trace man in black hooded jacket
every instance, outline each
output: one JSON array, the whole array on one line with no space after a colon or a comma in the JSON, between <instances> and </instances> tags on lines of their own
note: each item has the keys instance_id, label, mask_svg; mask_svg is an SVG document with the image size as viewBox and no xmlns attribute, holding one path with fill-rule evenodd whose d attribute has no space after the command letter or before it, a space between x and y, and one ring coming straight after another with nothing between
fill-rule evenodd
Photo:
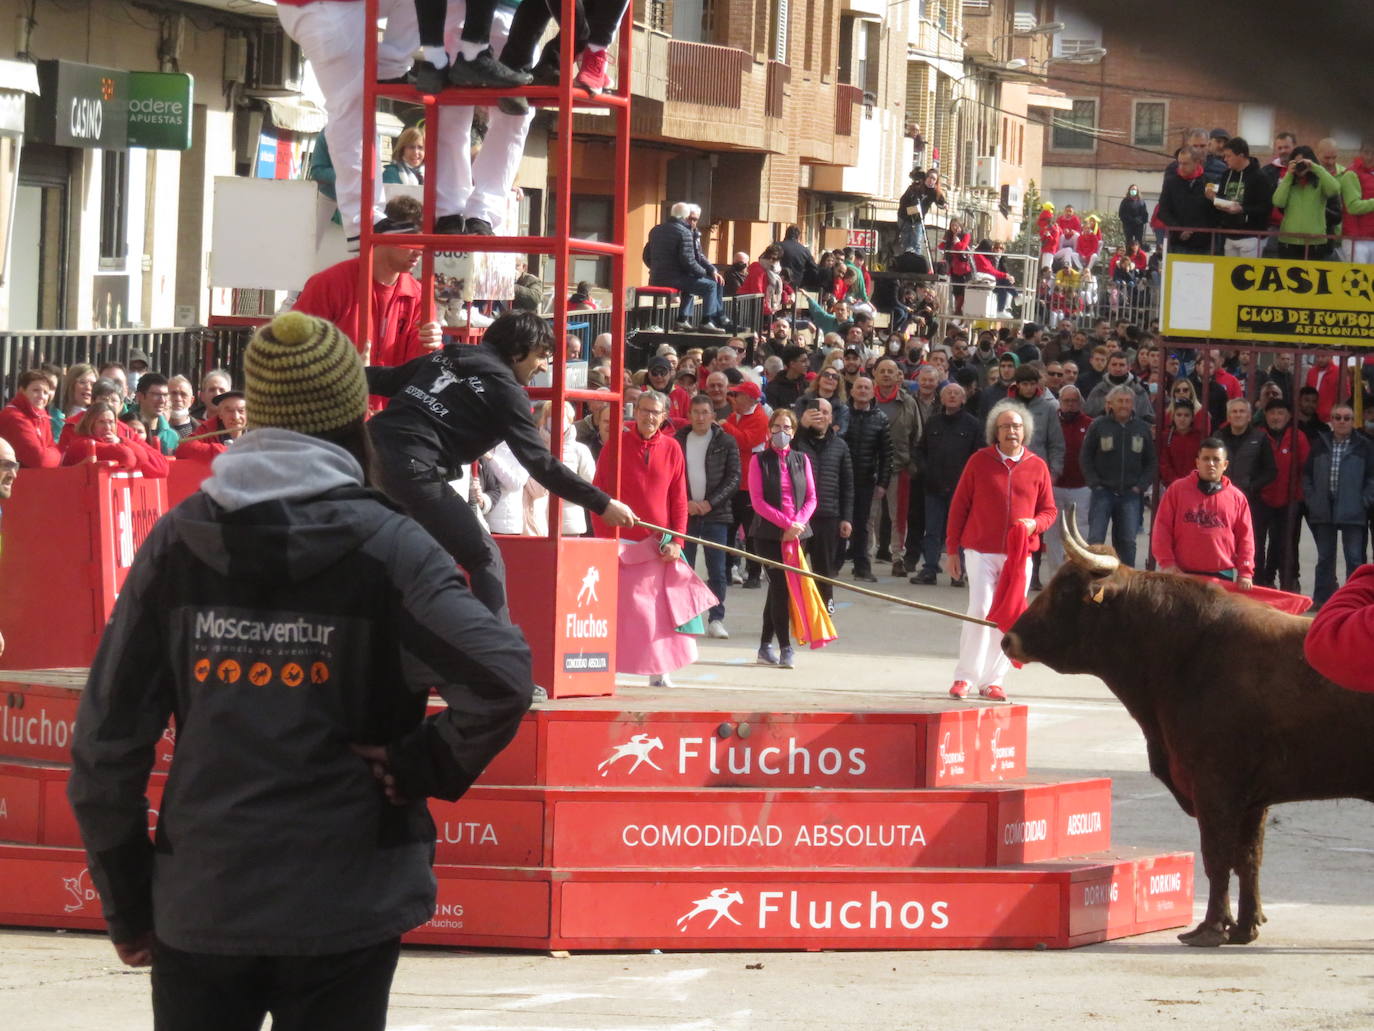
<instances>
[{"instance_id":1,"label":"man in black hooded jacket","mask_svg":"<svg viewBox=\"0 0 1374 1031\"><path fill-rule=\"evenodd\" d=\"M808 398L802 402L805 406L801 416L801 428L794 438L794 447L811 459L817 503L810 522L812 535L806 542L807 556L813 570L823 576L834 578L838 571L841 549L852 533L851 514L854 508L854 486L853 463L848 444L836 431L830 402L823 398ZM833 612L833 587L821 582L818 588L829 609Z\"/></svg>"},{"instance_id":2,"label":"man in black hooded jacket","mask_svg":"<svg viewBox=\"0 0 1374 1031\"><path fill-rule=\"evenodd\" d=\"M447 485L461 470L504 440L536 481L563 499L599 514L611 526L631 526L636 520L630 508L576 475L552 454L532 420L524 386L546 368L554 339L546 321L531 312L512 312L495 319L477 347L454 343L395 368L369 367L366 372L370 392L391 398L391 403L367 424L378 456L380 486L435 537L466 571L473 593L501 618L508 620L504 564L495 542L467 503Z\"/></svg>"}]
</instances>

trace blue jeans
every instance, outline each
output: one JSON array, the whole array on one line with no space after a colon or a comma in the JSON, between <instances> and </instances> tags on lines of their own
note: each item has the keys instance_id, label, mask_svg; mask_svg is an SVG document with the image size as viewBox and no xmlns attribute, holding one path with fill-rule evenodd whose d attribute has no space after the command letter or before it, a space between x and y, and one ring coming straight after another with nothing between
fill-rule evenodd
<instances>
[{"instance_id":1,"label":"blue jeans","mask_svg":"<svg viewBox=\"0 0 1374 1031\"><path fill-rule=\"evenodd\" d=\"M682 303L680 317L684 320L690 320L695 301L699 297L702 302L703 310L702 321L714 320L719 317L722 311L720 286L714 278L684 278L677 283L682 299Z\"/></svg>"},{"instance_id":2,"label":"blue jeans","mask_svg":"<svg viewBox=\"0 0 1374 1031\"><path fill-rule=\"evenodd\" d=\"M725 600L728 581L726 570L727 553L716 548L704 548L704 557L707 574L707 584L719 602L709 610L708 620L723 620L725 615ZM721 522L709 522L700 516L689 517L687 533L691 535L723 545L727 543L729 525ZM684 542L683 556L687 564L695 569L697 545L691 542Z\"/></svg>"},{"instance_id":3,"label":"blue jeans","mask_svg":"<svg viewBox=\"0 0 1374 1031\"><path fill-rule=\"evenodd\" d=\"M1014 287L1003 287L999 286L994 288L994 292L997 302L999 310L1008 311L1016 295L1016 291Z\"/></svg>"},{"instance_id":4,"label":"blue jeans","mask_svg":"<svg viewBox=\"0 0 1374 1031\"><path fill-rule=\"evenodd\" d=\"M924 498L925 530L922 540L923 571L938 573L940 568L940 560L944 549L948 515L952 496L947 496L927 491Z\"/></svg>"},{"instance_id":5,"label":"blue jeans","mask_svg":"<svg viewBox=\"0 0 1374 1031\"><path fill-rule=\"evenodd\" d=\"M1092 490L1089 517L1089 529L1088 540L1089 544L1102 544L1106 542L1109 521L1112 534L1112 546L1123 563L1134 567L1136 559L1136 539L1142 524L1143 495L1133 490L1118 492L1109 488L1099 487Z\"/></svg>"},{"instance_id":6,"label":"blue jeans","mask_svg":"<svg viewBox=\"0 0 1374 1031\"><path fill-rule=\"evenodd\" d=\"M1366 560L1367 527L1363 524L1325 524L1309 523L1316 543L1317 551L1313 597L1315 606L1320 607L1337 590L1336 571L1336 547L1339 534L1345 561L1346 579Z\"/></svg>"}]
</instances>

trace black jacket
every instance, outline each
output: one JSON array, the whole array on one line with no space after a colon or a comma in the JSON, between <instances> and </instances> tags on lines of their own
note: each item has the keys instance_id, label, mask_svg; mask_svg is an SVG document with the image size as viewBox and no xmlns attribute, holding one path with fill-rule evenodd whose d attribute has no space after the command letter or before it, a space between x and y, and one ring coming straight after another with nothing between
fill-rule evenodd
<instances>
[{"instance_id":1,"label":"black jacket","mask_svg":"<svg viewBox=\"0 0 1374 1031\"><path fill-rule=\"evenodd\" d=\"M599 514L604 512L610 496L578 476L551 453L529 414L529 398L510 367L493 346L452 344L397 367L370 367L366 370L369 392L391 398L391 403L367 424L382 461L400 466L404 462L417 474L446 480L448 472L473 462L504 440L536 481L563 499Z\"/></svg>"},{"instance_id":2,"label":"black jacket","mask_svg":"<svg viewBox=\"0 0 1374 1031\"><path fill-rule=\"evenodd\" d=\"M872 403L867 409L859 410L850 403L849 428L845 436L852 458L855 489L870 489L879 483L887 484L891 474L891 445L888 420L885 414Z\"/></svg>"},{"instance_id":3,"label":"black jacket","mask_svg":"<svg viewBox=\"0 0 1374 1031\"><path fill-rule=\"evenodd\" d=\"M1142 199L1138 195L1135 199L1128 196L1123 198L1119 205L1118 216L1126 229L1142 229L1149 223L1149 210Z\"/></svg>"},{"instance_id":4,"label":"black jacket","mask_svg":"<svg viewBox=\"0 0 1374 1031\"><path fill-rule=\"evenodd\" d=\"M809 249L798 238L780 242L783 253L780 262L781 268L789 272L790 280L794 287L809 289L818 289L822 287L819 268Z\"/></svg>"},{"instance_id":5,"label":"black jacket","mask_svg":"<svg viewBox=\"0 0 1374 1031\"><path fill-rule=\"evenodd\" d=\"M769 407L775 410L783 408L792 408L808 387L810 382L804 376L796 380L789 380L784 373L770 379L767 384L764 391L764 398Z\"/></svg>"},{"instance_id":6,"label":"black jacket","mask_svg":"<svg viewBox=\"0 0 1374 1031\"><path fill-rule=\"evenodd\" d=\"M1278 473L1273 450L1267 439L1265 431L1251 427L1239 436L1234 435L1228 425L1224 425L1213 435L1226 445L1229 464L1226 474L1234 486L1245 494L1252 505L1258 503L1260 491L1275 480Z\"/></svg>"},{"instance_id":7,"label":"black jacket","mask_svg":"<svg viewBox=\"0 0 1374 1031\"><path fill-rule=\"evenodd\" d=\"M853 461L847 444L833 426L819 439L808 429L802 428L794 439L794 448L808 456L811 462L817 497L817 506L812 516L850 520L853 512L854 492Z\"/></svg>"},{"instance_id":8,"label":"black jacket","mask_svg":"<svg viewBox=\"0 0 1374 1031\"><path fill-rule=\"evenodd\" d=\"M1228 169L1219 181L1218 196L1229 200L1240 201L1244 210L1238 214L1229 214L1217 210L1217 222L1222 228L1260 232L1268 229L1271 212L1274 187L1269 178L1263 174L1257 159L1251 158L1247 167L1239 173Z\"/></svg>"},{"instance_id":9,"label":"black jacket","mask_svg":"<svg viewBox=\"0 0 1374 1031\"><path fill-rule=\"evenodd\" d=\"M684 279L712 277L714 270L706 267L698 260L698 251L692 231L682 219L671 218L651 229L642 255L644 263L649 267L649 285L675 287Z\"/></svg>"},{"instance_id":10,"label":"black jacket","mask_svg":"<svg viewBox=\"0 0 1374 1031\"><path fill-rule=\"evenodd\" d=\"M452 560L422 528L360 485L361 469L344 449L287 430L250 431L217 461L204 487L159 521L137 553L91 668L77 716L68 793L114 942L126 942L148 931L178 950L229 955L315 955L364 948L423 924L434 912L434 827L425 802L428 795L457 800L512 737L531 699L531 654L519 629L501 623L463 586ZM155 845L148 838L147 779L170 715L175 717L175 757L159 807ZM404 805L391 805L352 743L384 746ZM430 687L437 687L449 707L426 718Z\"/></svg>"},{"instance_id":11,"label":"black jacket","mask_svg":"<svg viewBox=\"0 0 1374 1031\"><path fill-rule=\"evenodd\" d=\"M1189 253L1210 253L1212 235L1196 232L1197 227L1207 227L1215 224L1216 209L1205 193L1206 177L1202 174L1190 179L1183 179L1174 167L1164 174L1158 212L1159 219L1167 226L1191 230L1191 236L1185 241L1179 232L1169 232L1169 246L1171 250Z\"/></svg>"},{"instance_id":12,"label":"black jacket","mask_svg":"<svg viewBox=\"0 0 1374 1031\"><path fill-rule=\"evenodd\" d=\"M706 497L702 499L710 503L711 509L706 515L696 517L709 523L731 523L733 498L741 484L741 471L738 445L733 437L714 423L710 428L705 460L706 474ZM676 438L682 448L685 462L687 450L687 440L693 431L689 425L677 431Z\"/></svg>"},{"instance_id":13,"label":"black jacket","mask_svg":"<svg viewBox=\"0 0 1374 1031\"><path fill-rule=\"evenodd\" d=\"M917 449L917 464L927 494L951 497L970 457L984 445L983 428L979 420L964 410L952 416L942 410L927 420L923 437Z\"/></svg>"}]
</instances>

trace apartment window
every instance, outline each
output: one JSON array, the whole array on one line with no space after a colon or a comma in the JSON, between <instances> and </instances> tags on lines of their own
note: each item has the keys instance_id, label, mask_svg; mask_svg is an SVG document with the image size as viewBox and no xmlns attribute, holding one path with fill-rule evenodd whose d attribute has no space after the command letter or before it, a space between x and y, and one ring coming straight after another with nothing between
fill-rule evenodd
<instances>
[{"instance_id":1,"label":"apartment window","mask_svg":"<svg viewBox=\"0 0 1374 1031\"><path fill-rule=\"evenodd\" d=\"M128 196L128 152L121 150L103 150L101 154L102 162L102 180L99 255L101 267L123 268L127 250Z\"/></svg>"},{"instance_id":2,"label":"apartment window","mask_svg":"<svg viewBox=\"0 0 1374 1031\"><path fill-rule=\"evenodd\" d=\"M1248 141L1254 154L1259 152L1273 140L1275 133L1275 111L1272 106L1255 104L1239 104L1237 134Z\"/></svg>"},{"instance_id":3,"label":"apartment window","mask_svg":"<svg viewBox=\"0 0 1374 1031\"><path fill-rule=\"evenodd\" d=\"M789 0L776 0L771 6L772 19L769 34L771 42L771 59L783 63L787 62L788 49L789 11Z\"/></svg>"},{"instance_id":4,"label":"apartment window","mask_svg":"<svg viewBox=\"0 0 1374 1031\"><path fill-rule=\"evenodd\" d=\"M1167 121L1167 104L1162 101L1136 101L1134 105L1133 128L1132 138L1134 146L1148 148L1160 148L1164 146Z\"/></svg>"},{"instance_id":5,"label":"apartment window","mask_svg":"<svg viewBox=\"0 0 1374 1031\"><path fill-rule=\"evenodd\" d=\"M1017 137L1018 141L1017 148L1017 164L1024 167L1025 163L1024 152L1025 130L1024 124L1019 124L1017 128Z\"/></svg>"},{"instance_id":6,"label":"apartment window","mask_svg":"<svg viewBox=\"0 0 1374 1031\"><path fill-rule=\"evenodd\" d=\"M1015 0L1013 16L1013 30L1018 31L1026 31L1036 26L1040 22L1036 8L1036 0Z\"/></svg>"},{"instance_id":7,"label":"apartment window","mask_svg":"<svg viewBox=\"0 0 1374 1031\"><path fill-rule=\"evenodd\" d=\"M1074 99L1072 111L1059 113L1055 119L1051 144L1053 149L1062 150L1091 151L1095 149L1095 138L1088 130L1096 129L1097 111L1097 99Z\"/></svg>"}]
</instances>

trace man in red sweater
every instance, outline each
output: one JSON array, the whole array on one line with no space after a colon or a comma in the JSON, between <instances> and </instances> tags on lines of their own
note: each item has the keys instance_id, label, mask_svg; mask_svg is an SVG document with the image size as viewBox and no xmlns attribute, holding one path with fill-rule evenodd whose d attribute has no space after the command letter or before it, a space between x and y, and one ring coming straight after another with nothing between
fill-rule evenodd
<instances>
[{"instance_id":1,"label":"man in red sweater","mask_svg":"<svg viewBox=\"0 0 1374 1031\"><path fill-rule=\"evenodd\" d=\"M1053 524L1057 516L1048 464L1023 445L1034 433L1031 412L1010 399L993 406L987 417L986 430L989 446L974 453L965 466L950 504L946 533L947 568L952 578L961 577L966 564L969 584L968 614L987 619L997 596L1023 608L1031 573L1031 553L1039 548L1039 536ZM1002 683L1010 669L1010 660L1000 648L1002 633L992 628L964 622L951 697L963 699L974 686L985 699L1006 700Z\"/></svg>"},{"instance_id":2,"label":"man in red sweater","mask_svg":"<svg viewBox=\"0 0 1374 1031\"><path fill-rule=\"evenodd\" d=\"M436 321L422 322L421 286L411 273L422 253L417 249L377 245L372 252L372 295L370 329L365 345L358 327L359 304L358 289L361 258L350 258L311 276L293 305L293 309L334 323L358 348L366 366L396 367L442 346L442 329ZM377 224L377 232L418 233L421 215L419 202L410 197L398 197L387 203L387 217ZM386 398L371 396L369 404L373 412L385 407Z\"/></svg>"},{"instance_id":3,"label":"man in red sweater","mask_svg":"<svg viewBox=\"0 0 1374 1031\"><path fill-rule=\"evenodd\" d=\"M1154 518L1152 552L1160 571L1194 573L1229 580L1234 578L1241 591L1253 587L1254 566L1254 542L1249 505L1245 495L1224 476L1228 463L1226 447L1218 438L1209 437L1202 442L1196 461L1196 474L1176 481L1164 494Z\"/></svg>"}]
</instances>

